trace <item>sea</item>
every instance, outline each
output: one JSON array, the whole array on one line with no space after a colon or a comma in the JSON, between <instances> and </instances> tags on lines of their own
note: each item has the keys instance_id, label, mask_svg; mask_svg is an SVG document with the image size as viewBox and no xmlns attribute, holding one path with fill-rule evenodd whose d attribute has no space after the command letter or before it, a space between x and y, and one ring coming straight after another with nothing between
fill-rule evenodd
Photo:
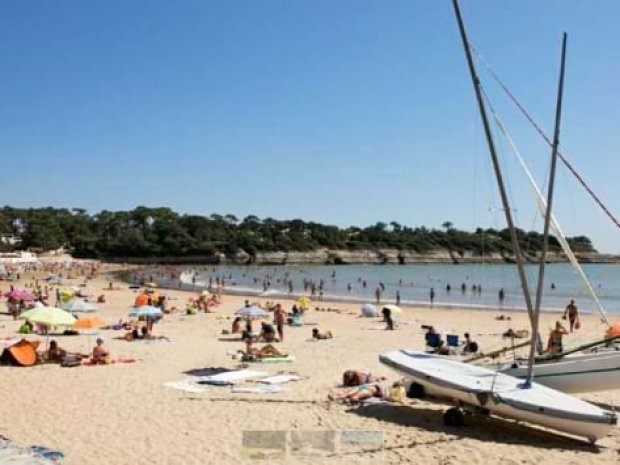
<instances>
[{"instance_id":1,"label":"sea","mask_svg":"<svg viewBox=\"0 0 620 465\"><path fill-rule=\"evenodd\" d=\"M419 264L415 265L339 265L225 266L188 266L183 268L179 278L172 279L164 273L156 273L152 278L162 286L195 290L215 289L222 283L226 293L263 296L272 298L306 295L311 295L313 282L316 301L321 298L332 301L375 303L379 291L381 304L396 303L399 292L401 305L430 305L431 288L434 293L434 305L495 310L520 310L526 308L515 265L503 264ZM546 265L542 305L543 311L562 311L573 298L580 311L588 313L599 313L598 307L578 275L568 263ZM604 310L611 315L620 315L620 264L583 264L583 268ZM529 288L534 300L538 273L538 265L525 265ZM500 301L500 290L503 290L504 298Z\"/></svg>"}]
</instances>

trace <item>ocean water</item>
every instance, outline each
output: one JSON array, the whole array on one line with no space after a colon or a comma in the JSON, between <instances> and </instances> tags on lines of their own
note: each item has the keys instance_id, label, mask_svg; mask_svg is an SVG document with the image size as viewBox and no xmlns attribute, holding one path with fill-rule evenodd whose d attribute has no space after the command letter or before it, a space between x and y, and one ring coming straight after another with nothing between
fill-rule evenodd
<instances>
[{"instance_id":1,"label":"ocean water","mask_svg":"<svg viewBox=\"0 0 620 465\"><path fill-rule=\"evenodd\" d=\"M317 288L322 279L324 284L323 299L368 302L375 302L376 289L381 288L381 303L395 303L398 290L402 304L429 304L431 287L435 293L435 304L496 309L525 309L524 301L515 265L460 265L442 264L437 265L365 265L327 266L229 266L185 268L182 275L183 287L200 289L208 286L210 278L214 287L218 277L224 279L226 292L271 296L275 298L288 295L291 281L294 295L307 294L310 288L304 289L304 282L314 282ZM543 305L544 310L563 310L571 298L575 300L580 311L591 313L598 312L596 305L588 293L584 284L569 264L554 264L546 266ZM620 265L585 264L583 268L607 314L620 315ZM534 300L538 270L538 265L526 265L530 291ZM161 278L160 283L177 287L179 283ZM500 308L499 295L500 288L504 290L505 298ZM481 287L481 292L472 291L473 285ZM460 288L464 283L465 291Z\"/></svg>"}]
</instances>

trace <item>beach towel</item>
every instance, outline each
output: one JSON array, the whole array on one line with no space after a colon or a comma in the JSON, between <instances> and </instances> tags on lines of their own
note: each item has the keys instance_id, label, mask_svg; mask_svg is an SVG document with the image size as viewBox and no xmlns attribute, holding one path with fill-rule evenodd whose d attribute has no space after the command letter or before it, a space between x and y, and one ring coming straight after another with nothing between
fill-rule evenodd
<instances>
[{"instance_id":1,"label":"beach towel","mask_svg":"<svg viewBox=\"0 0 620 465\"><path fill-rule=\"evenodd\" d=\"M228 372L233 371L237 371L228 368L220 367L205 367L203 368L191 369L183 373L194 376L208 376Z\"/></svg>"},{"instance_id":2,"label":"beach towel","mask_svg":"<svg viewBox=\"0 0 620 465\"><path fill-rule=\"evenodd\" d=\"M232 386L231 391L233 393L251 393L264 394L279 393L287 391L280 386L272 385L264 385L262 386Z\"/></svg>"},{"instance_id":3,"label":"beach towel","mask_svg":"<svg viewBox=\"0 0 620 465\"><path fill-rule=\"evenodd\" d=\"M257 371L249 370L241 370L233 371L206 376L197 377L196 381L198 384L221 385L232 385L240 381L241 381L253 378L265 377L268 373Z\"/></svg>"},{"instance_id":4,"label":"beach towel","mask_svg":"<svg viewBox=\"0 0 620 465\"><path fill-rule=\"evenodd\" d=\"M164 383L164 386L192 393L199 393L204 392L204 389L199 387L196 383L195 379L189 378L191 379L179 380L181 381L170 382Z\"/></svg>"},{"instance_id":5,"label":"beach towel","mask_svg":"<svg viewBox=\"0 0 620 465\"><path fill-rule=\"evenodd\" d=\"M280 374L257 380L258 383L262 383L271 385L282 384L294 381L298 381L304 379L303 377L297 375L289 374Z\"/></svg>"},{"instance_id":6,"label":"beach towel","mask_svg":"<svg viewBox=\"0 0 620 465\"><path fill-rule=\"evenodd\" d=\"M0 436L0 463L10 465L48 465L52 463L60 464L64 456L62 452L41 446L22 447L18 445L6 438Z\"/></svg>"},{"instance_id":7,"label":"beach towel","mask_svg":"<svg viewBox=\"0 0 620 465\"><path fill-rule=\"evenodd\" d=\"M138 360L137 359L129 358L125 359L121 358L116 358L118 359L112 359L110 363L106 364L100 364L95 362L91 359L88 359L81 362L85 366L104 366L114 364L132 364L137 362Z\"/></svg>"},{"instance_id":8,"label":"beach towel","mask_svg":"<svg viewBox=\"0 0 620 465\"><path fill-rule=\"evenodd\" d=\"M250 361L252 362L267 363L291 363L295 361L295 357L294 356L289 354L289 355L278 357L272 357L260 358L253 360Z\"/></svg>"}]
</instances>

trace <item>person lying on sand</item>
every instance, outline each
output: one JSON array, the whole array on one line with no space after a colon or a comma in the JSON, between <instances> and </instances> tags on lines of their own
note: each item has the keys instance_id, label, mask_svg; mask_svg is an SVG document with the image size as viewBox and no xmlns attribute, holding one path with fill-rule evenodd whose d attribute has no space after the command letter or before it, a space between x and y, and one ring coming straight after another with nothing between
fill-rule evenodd
<instances>
[{"instance_id":1,"label":"person lying on sand","mask_svg":"<svg viewBox=\"0 0 620 465\"><path fill-rule=\"evenodd\" d=\"M346 387L357 386L374 382L381 381L387 379L383 376L375 377L369 372L365 372L356 370L346 370L343 374L343 380L342 385Z\"/></svg>"},{"instance_id":2,"label":"person lying on sand","mask_svg":"<svg viewBox=\"0 0 620 465\"><path fill-rule=\"evenodd\" d=\"M342 401L345 403L359 402L366 399L373 398L377 398L382 399L385 395L383 389L379 383L371 383L369 384L362 384L341 394L335 395L329 394L327 398L331 401Z\"/></svg>"},{"instance_id":3,"label":"person lying on sand","mask_svg":"<svg viewBox=\"0 0 620 465\"><path fill-rule=\"evenodd\" d=\"M331 331L327 331L324 333L320 333L319 329L317 328L313 328L312 331L312 338L317 340L332 339L333 335Z\"/></svg>"},{"instance_id":4,"label":"person lying on sand","mask_svg":"<svg viewBox=\"0 0 620 465\"><path fill-rule=\"evenodd\" d=\"M45 360L51 362L60 363L67 357L88 358L88 355L84 354L66 351L59 346L56 340L51 340L48 350L44 352L43 356Z\"/></svg>"},{"instance_id":5,"label":"person lying on sand","mask_svg":"<svg viewBox=\"0 0 620 465\"><path fill-rule=\"evenodd\" d=\"M271 344L267 344L259 349L253 346L253 338L245 338L244 341L246 346L245 350L238 351L244 355L244 356L260 358L275 357L284 357L288 354L283 353L279 351Z\"/></svg>"}]
</instances>

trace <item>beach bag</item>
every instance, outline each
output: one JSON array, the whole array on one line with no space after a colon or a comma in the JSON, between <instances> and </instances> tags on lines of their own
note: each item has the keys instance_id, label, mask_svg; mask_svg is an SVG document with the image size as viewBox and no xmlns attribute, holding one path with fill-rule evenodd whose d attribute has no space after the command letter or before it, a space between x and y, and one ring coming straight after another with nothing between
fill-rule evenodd
<instances>
[{"instance_id":1,"label":"beach bag","mask_svg":"<svg viewBox=\"0 0 620 465\"><path fill-rule=\"evenodd\" d=\"M574 325L574 329L577 330L578 330L582 327L581 326L580 320L577 320Z\"/></svg>"}]
</instances>

